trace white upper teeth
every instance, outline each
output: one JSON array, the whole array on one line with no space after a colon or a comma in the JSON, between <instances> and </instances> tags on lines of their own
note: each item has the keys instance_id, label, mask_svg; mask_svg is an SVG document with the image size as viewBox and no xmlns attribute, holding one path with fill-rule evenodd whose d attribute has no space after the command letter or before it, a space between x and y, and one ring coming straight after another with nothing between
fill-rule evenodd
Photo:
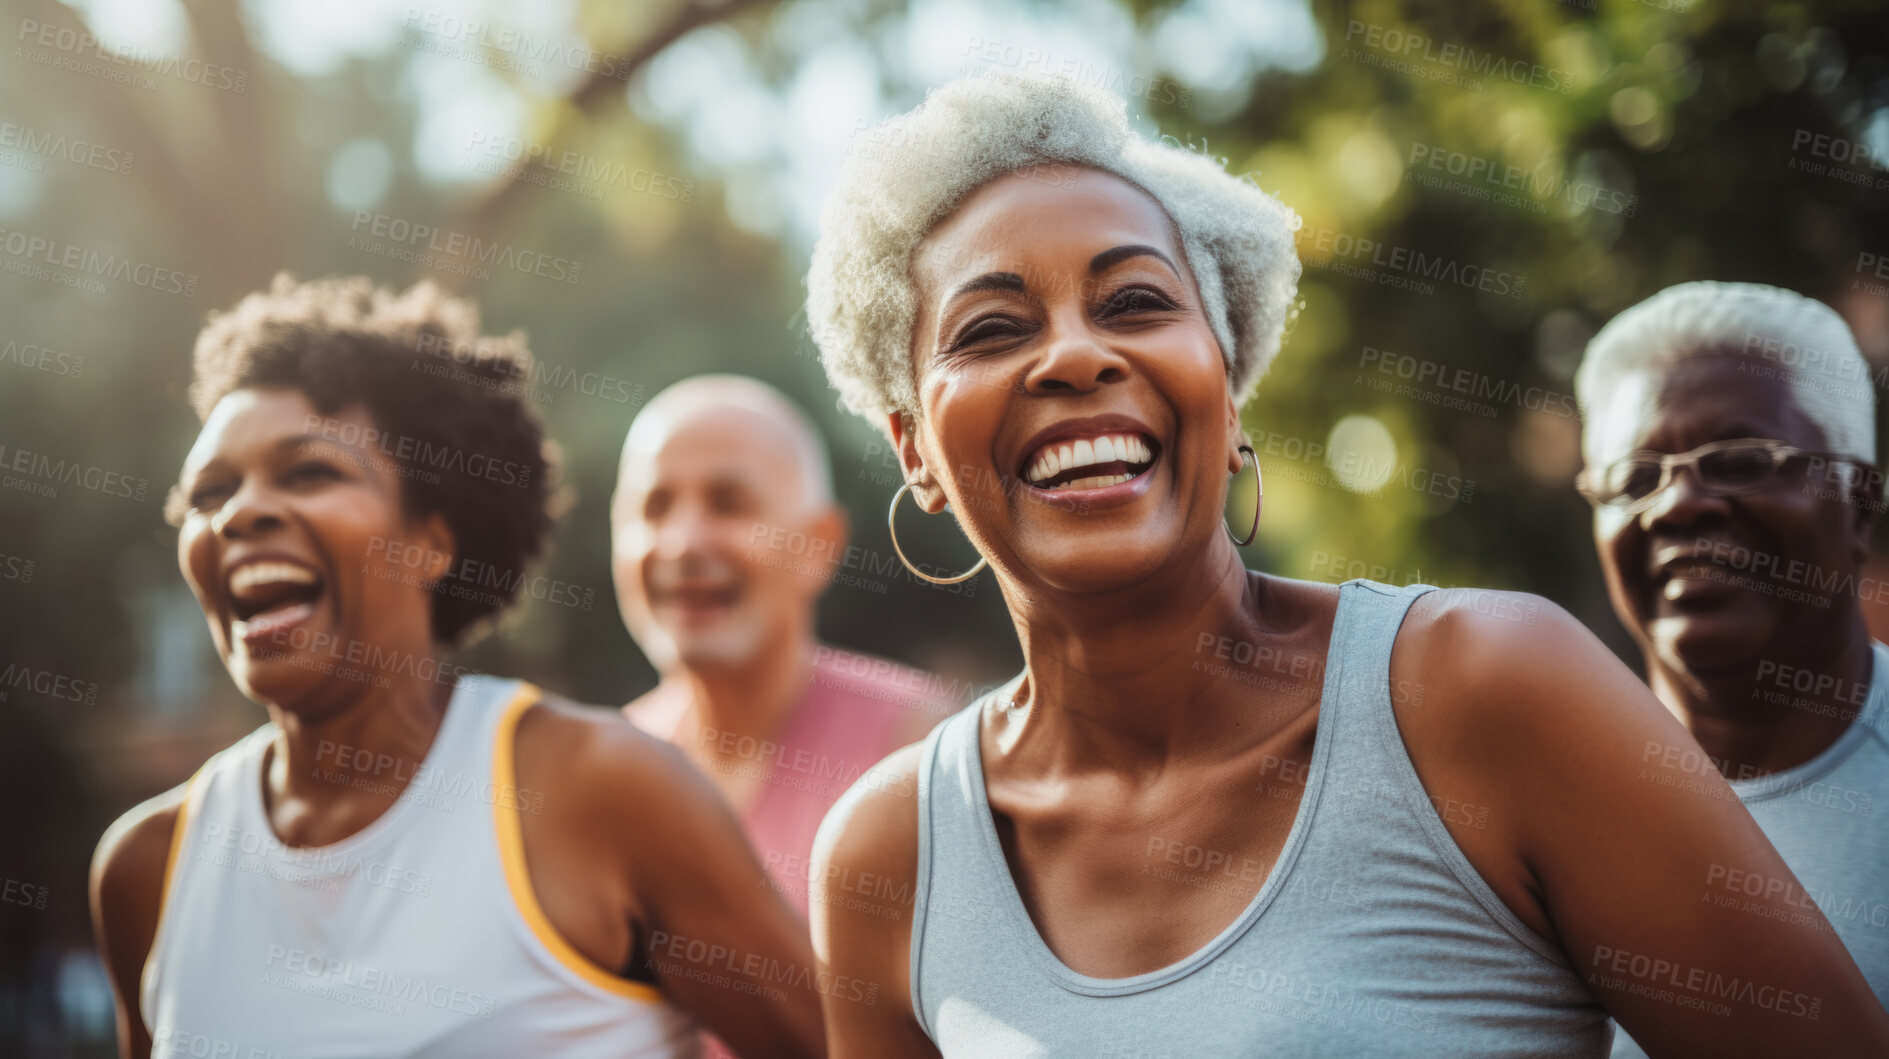
<instances>
[{"instance_id":1,"label":"white upper teeth","mask_svg":"<svg viewBox=\"0 0 1889 1059\"><path fill-rule=\"evenodd\" d=\"M261 561L244 565L230 575L230 589L233 595L240 595L258 586L279 583L315 584L317 580L314 573L303 567L291 563Z\"/></svg>"},{"instance_id":2,"label":"white upper teeth","mask_svg":"<svg viewBox=\"0 0 1889 1059\"><path fill-rule=\"evenodd\" d=\"M1025 477L1034 485L1069 470L1123 461L1135 464L1151 463L1153 453L1139 436L1122 434L1055 443L1044 446L1030 465Z\"/></svg>"}]
</instances>

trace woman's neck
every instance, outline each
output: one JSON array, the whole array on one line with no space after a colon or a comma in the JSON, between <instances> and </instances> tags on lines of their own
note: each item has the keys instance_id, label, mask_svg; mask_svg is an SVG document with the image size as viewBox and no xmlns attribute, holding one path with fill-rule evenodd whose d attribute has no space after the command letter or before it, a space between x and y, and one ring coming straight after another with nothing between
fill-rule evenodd
<instances>
[{"instance_id":1,"label":"woman's neck","mask_svg":"<svg viewBox=\"0 0 1889 1059\"><path fill-rule=\"evenodd\" d=\"M325 846L354 834L389 809L416 774L439 732L455 685L406 673L376 675L376 682L362 681L357 689L339 680L323 682L332 699L316 708L268 707L279 731L265 761L264 796L266 813L278 837L290 846ZM437 665L414 668L437 674Z\"/></svg>"},{"instance_id":2,"label":"woman's neck","mask_svg":"<svg viewBox=\"0 0 1889 1059\"><path fill-rule=\"evenodd\" d=\"M1015 748L1046 768L1156 770L1176 759L1227 745L1231 725L1240 730L1240 742L1262 739L1286 725L1299 707L1275 717L1254 710L1255 684L1228 669L1229 659L1288 658L1296 653L1287 640L1303 634L1303 621L1270 602L1278 592L1272 578L1247 572L1237 551L1223 538L1217 545L1117 596L1059 596L1037 590L1026 594L1006 589L1026 665L1021 683L1008 691L1021 708L999 720L998 744L1006 753ZM1297 669L1301 677L1323 672L1322 656ZM1284 695L1280 703L1302 702L1303 696Z\"/></svg>"}]
</instances>

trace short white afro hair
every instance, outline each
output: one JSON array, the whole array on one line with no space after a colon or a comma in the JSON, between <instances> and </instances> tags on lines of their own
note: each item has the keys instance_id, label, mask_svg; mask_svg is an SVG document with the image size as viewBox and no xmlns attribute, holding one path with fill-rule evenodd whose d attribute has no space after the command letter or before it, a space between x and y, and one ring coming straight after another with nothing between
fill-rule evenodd
<instances>
[{"instance_id":1,"label":"short white afro hair","mask_svg":"<svg viewBox=\"0 0 1889 1059\"><path fill-rule=\"evenodd\" d=\"M1226 364L1236 402L1243 404L1278 350L1302 272L1293 241L1300 219L1288 207L1199 154L1137 136L1120 97L1054 75L997 73L966 77L934 89L920 106L865 133L850 154L825 206L807 280L809 326L842 405L880 425L890 411L917 411L911 344L918 308L910 266L913 252L930 231L975 190L993 179L1040 164L1076 164L1113 173L1150 194L1172 219Z\"/></svg>"},{"instance_id":2,"label":"short white afro hair","mask_svg":"<svg viewBox=\"0 0 1889 1059\"><path fill-rule=\"evenodd\" d=\"M1672 286L1617 315L1590 341L1575 379L1578 403L1590 413L1621 378L1637 370L1666 367L1677 360L1703 353L1743 356L1768 361L1800 411L1821 430L1828 450L1874 464L1875 412L1871 373L1847 324L1830 306L1792 291L1760 284L1699 281ZM1594 431L1584 431L1585 455L1591 465L1607 458L1594 450Z\"/></svg>"}]
</instances>

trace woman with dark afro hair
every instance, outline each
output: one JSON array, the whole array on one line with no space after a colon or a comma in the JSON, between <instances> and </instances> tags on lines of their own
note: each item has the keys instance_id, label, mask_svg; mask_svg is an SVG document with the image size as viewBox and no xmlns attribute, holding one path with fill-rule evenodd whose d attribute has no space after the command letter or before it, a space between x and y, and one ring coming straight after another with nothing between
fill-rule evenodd
<instances>
[{"instance_id":1,"label":"woman with dark afro hair","mask_svg":"<svg viewBox=\"0 0 1889 1059\"><path fill-rule=\"evenodd\" d=\"M210 321L197 340L191 401L203 424L166 509L179 531L179 566L204 610L215 647L240 690L267 709L269 722L209 760L189 782L128 812L103 837L93 866L92 899L98 939L116 991L122 1054L389 1056L671 1056L696 1054L698 1022L748 1056L817 1054L822 1046L817 983L805 929L770 886L720 797L678 754L611 712L572 705L523 682L467 672L441 658L511 604L551 532L555 454L522 394L533 368L521 335L482 337L476 308L426 283L397 294L358 277L298 283L286 275Z\"/></svg>"}]
</instances>

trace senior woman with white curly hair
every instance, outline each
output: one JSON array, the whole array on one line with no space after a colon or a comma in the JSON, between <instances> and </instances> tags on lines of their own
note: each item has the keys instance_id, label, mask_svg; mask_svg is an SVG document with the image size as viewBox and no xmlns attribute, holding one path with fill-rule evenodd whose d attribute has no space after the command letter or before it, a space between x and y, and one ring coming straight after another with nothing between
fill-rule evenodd
<instances>
[{"instance_id":1,"label":"senior woman with white curly hair","mask_svg":"<svg viewBox=\"0 0 1889 1059\"><path fill-rule=\"evenodd\" d=\"M1763 897L1738 910L1702 899L1715 864L1790 879L1789 871L1716 772L1686 769L1698 747L1624 666L1563 611L1533 596L1295 581L1247 570L1222 519L1229 481L1251 457L1238 410L1277 349L1298 277L1291 210L1199 156L1138 137L1118 99L1056 78L981 77L948 84L854 152L827 207L809 278L809 312L829 375L847 405L888 432L916 503L931 514L949 507L1002 588L1026 659L1023 672L869 772L828 816L817 843L813 924L833 1055L1603 1055L1612 1014L1653 1054L1883 1054L1889 1020L1834 937L1768 918Z\"/></svg>"}]
</instances>

